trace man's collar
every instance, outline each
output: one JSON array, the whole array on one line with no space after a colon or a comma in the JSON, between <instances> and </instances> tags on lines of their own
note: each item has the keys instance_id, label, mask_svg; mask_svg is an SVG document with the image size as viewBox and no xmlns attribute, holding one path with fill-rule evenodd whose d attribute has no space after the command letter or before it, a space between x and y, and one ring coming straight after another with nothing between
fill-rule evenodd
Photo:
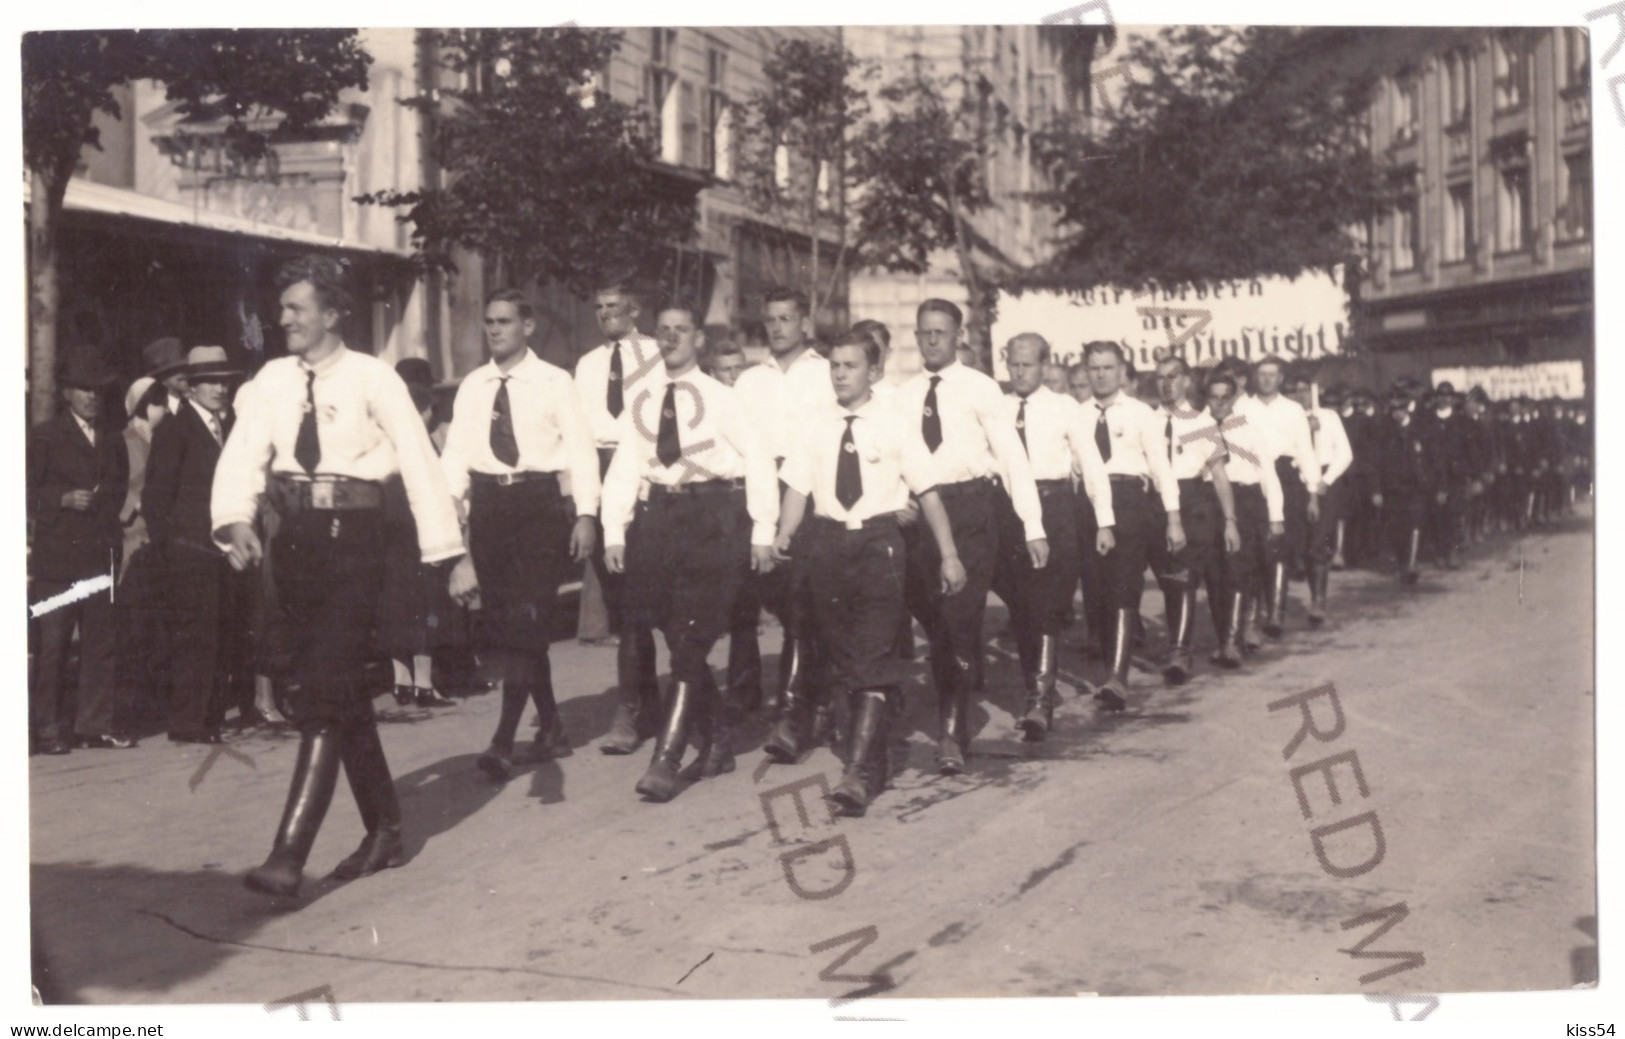
<instances>
[{"instance_id":1,"label":"man's collar","mask_svg":"<svg viewBox=\"0 0 1625 1039\"><path fill-rule=\"evenodd\" d=\"M522 382L530 381L535 376L539 360L528 346L524 349L524 356L509 370L504 372L498 364L495 358L488 362L489 370L488 377L492 380L499 380L504 377L514 378Z\"/></svg>"},{"instance_id":2,"label":"man's collar","mask_svg":"<svg viewBox=\"0 0 1625 1039\"><path fill-rule=\"evenodd\" d=\"M1125 394L1121 387L1108 398L1104 398L1097 396L1091 398L1091 403L1102 410L1121 403L1125 400Z\"/></svg>"},{"instance_id":3,"label":"man's collar","mask_svg":"<svg viewBox=\"0 0 1625 1039\"><path fill-rule=\"evenodd\" d=\"M198 404L196 400L189 398L187 403L207 422L210 417L219 418L217 414L212 412Z\"/></svg>"},{"instance_id":4,"label":"man's collar","mask_svg":"<svg viewBox=\"0 0 1625 1039\"><path fill-rule=\"evenodd\" d=\"M838 403L838 412L843 419L849 415L867 418L873 418L872 414L880 404L874 393L874 387L871 386L868 398L864 403L852 409Z\"/></svg>"},{"instance_id":5,"label":"man's collar","mask_svg":"<svg viewBox=\"0 0 1625 1039\"><path fill-rule=\"evenodd\" d=\"M303 371L314 371L319 374L324 374L332 370L351 351L341 342L335 350L314 364L308 363L302 355L298 359L298 364Z\"/></svg>"}]
</instances>

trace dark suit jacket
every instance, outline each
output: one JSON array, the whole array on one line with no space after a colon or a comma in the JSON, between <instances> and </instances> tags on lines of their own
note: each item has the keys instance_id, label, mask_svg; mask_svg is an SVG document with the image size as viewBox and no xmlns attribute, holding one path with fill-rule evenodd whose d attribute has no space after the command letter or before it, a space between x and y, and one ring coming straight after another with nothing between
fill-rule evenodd
<instances>
[{"instance_id":1,"label":"dark suit jacket","mask_svg":"<svg viewBox=\"0 0 1625 1039\"><path fill-rule=\"evenodd\" d=\"M116 567L123 543L119 515L127 494L128 460L123 437L115 430L99 430L94 447L85 437L67 409L32 430L27 448L27 510L34 527L29 566L34 579L69 583L109 572L110 566ZM74 490L95 490L91 507L83 512L62 506L62 496Z\"/></svg>"},{"instance_id":2,"label":"dark suit jacket","mask_svg":"<svg viewBox=\"0 0 1625 1039\"><path fill-rule=\"evenodd\" d=\"M221 450L196 408L189 403L180 411L160 424L154 434L147 465L142 507L152 543L167 554L178 545L209 550L213 547L210 503L214 474ZM223 421L224 432L229 435L232 421L227 416Z\"/></svg>"}]
</instances>

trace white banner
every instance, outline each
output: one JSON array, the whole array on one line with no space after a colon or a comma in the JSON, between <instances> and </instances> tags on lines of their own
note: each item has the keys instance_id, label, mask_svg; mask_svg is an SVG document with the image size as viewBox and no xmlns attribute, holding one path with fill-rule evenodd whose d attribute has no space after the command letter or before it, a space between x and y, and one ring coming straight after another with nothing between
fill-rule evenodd
<instances>
[{"instance_id":1,"label":"white banner","mask_svg":"<svg viewBox=\"0 0 1625 1039\"><path fill-rule=\"evenodd\" d=\"M1139 372L1149 371L1164 352L1177 348L1192 365L1211 365L1224 356L1236 355L1252 362L1274 353L1288 361L1340 354L1348 333L1348 302L1339 267L1333 277L1311 273L1294 280L1276 278L1233 280L1166 288L1158 286L1137 294L1114 288L1097 288L1076 294L1037 293L1001 298L993 331L995 377L1006 378L1004 349L1010 338L1021 332L1038 332L1050 343L1056 361L1069 365L1081 360L1081 345L1092 340L1112 340L1125 347Z\"/></svg>"},{"instance_id":2,"label":"white banner","mask_svg":"<svg viewBox=\"0 0 1625 1039\"><path fill-rule=\"evenodd\" d=\"M1432 370L1431 377L1433 386L1449 381L1457 392L1465 393L1479 385L1492 400L1505 400L1519 397L1538 398L1582 399L1585 395L1584 369L1581 360L1538 362L1522 365L1441 368Z\"/></svg>"}]
</instances>

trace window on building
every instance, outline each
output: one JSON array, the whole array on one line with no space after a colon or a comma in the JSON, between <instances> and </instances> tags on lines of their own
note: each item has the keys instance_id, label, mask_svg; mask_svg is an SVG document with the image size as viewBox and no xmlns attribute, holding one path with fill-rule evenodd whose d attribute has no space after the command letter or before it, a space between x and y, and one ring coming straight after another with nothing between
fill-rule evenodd
<instances>
[{"instance_id":1,"label":"window on building","mask_svg":"<svg viewBox=\"0 0 1625 1039\"><path fill-rule=\"evenodd\" d=\"M668 28L655 28L651 30L650 60L645 68L643 104L653 123L662 161L673 164L681 163L683 156L681 94L676 88L677 76L675 70L677 30Z\"/></svg>"},{"instance_id":2,"label":"window on building","mask_svg":"<svg viewBox=\"0 0 1625 1039\"><path fill-rule=\"evenodd\" d=\"M1497 111L1521 107L1527 102L1529 94L1530 56L1527 38L1521 31L1502 31L1494 37L1495 93Z\"/></svg>"},{"instance_id":3,"label":"window on building","mask_svg":"<svg viewBox=\"0 0 1625 1039\"><path fill-rule=\"evenodd\" d=\"M1470 117L1471 83L1471 55L1464 51L1453 51L1446 55L1442 63L1441 92L1443 122L1447 128L1465 124Z\"/></svg>"},{"instance_id":4,"label":"window on building","mask_svg":"<svg viewBox=\"0 0 1625 1039\"><path fill-rule=\"evenodd\" d=\"M1565 156L1561 184L1563 193L1558 215L1558 230L1563 238L1573 240L1589 238L1592 215L1592 170L1591 153L1585 152Z\"/></svg>"},{"instance_id":5,"label":"window on building","mask_svg":"<svg viewBox=\"0 0 1625 1039\"><path fill-rule=\"evenodd\" d=\"M1474 243L1472 186L1469 182L1450 185L1447 189L1443 226L1442 259L1445 263L1466 261L1472 253Z\"/></svg>"},{"instance_id":6,"label":"window on building","mask_svg":"<svg viewBox=\"0 0 1625 1039\"><path fill-rule=\"evenodd\" d=\"M1559 41L1561 48L1560 60L1562 64L1563 74L1562 85L1566 87L1588 86L1590 79L1590 60L1589 37L1586 31L1576 28L1565 28L1559 31Z\"/></svg>"},{"instance_id":7,"label":"window on building","mask_svg":"<svg viewBox=\"0 0 1625 1039\"><path fill-rule=\"evenodd\" d=\"M1395 80L1393 95L1393 111L1394 139L1395 143L1403 143L1417 139L1419 128L1418 82L1415 76L1407 74Z\"/></svg>"},{"instance_id":8,"label":"window on building","mask_svg":"<svg viewBox=\"0 0 1625 1039\"><path fill-rule=\"evenodd\" d=\"M701 153L703 165L721 179L731 179L733 172L733 154L732 115L727 92L727 51L714 47L707 51L707 83L704 120L701 125Z\"/></svg>"},{"instance_id":9,"label":"window on building","mask_svg":"<svg viewBox=\"0 0 1625 1039\"><path fill-rule=\"evenodd\" d=\"M1413 194L1402 199L1394 208L1392 224L1392 268L1395 272L1408 271L1416 268L1420 251L1419 198Z\"/></svg>"},{"instance_id":10,"label":"window on building","mask_svg":"<svg viewBox=\"0 0 1625 1039\"><path fill-rule=\"evenodd\" d=\"M1529 170L1527 164L1502 168L1497 179L1497 251L1505 253L1526 251L1530 240L1531 203Z\"/></svg>"}]
</instances>

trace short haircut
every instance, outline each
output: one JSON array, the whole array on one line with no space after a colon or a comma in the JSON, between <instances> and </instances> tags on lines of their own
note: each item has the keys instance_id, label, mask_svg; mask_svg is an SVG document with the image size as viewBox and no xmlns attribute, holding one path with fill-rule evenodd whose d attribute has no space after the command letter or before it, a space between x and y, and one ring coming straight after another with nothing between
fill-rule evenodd
<instances>
[{"instance_id":1,"label":"short haircut","mask_svg":"<svg viewBox=\"0 0 1625 1039\"><path fill-rule=\"evenodd\" d=\"M486 297L484 303L484 309L488 309L493 303L504 302L514 305L522 319L529 320L534 318L534 309L523 292L515 287L503 287L492 291Z\"/></svg>"},{"instance_id":2,"label":"short haircut","mask_svg":"<svg viewBox=\"0 0 1625 1039\"><path fill-rule=\"evenodd\" d=\"M763 304L764 312L767 305L780 302L793 302L796 306L798 313L803 317L808 317L811 313L810 302L806 294L798 290L785 286L772 286L765 290L763 296Z\"/></svg>"},{"instance_id":3,"label":"short haircut","mask_svg":"<svg viewBox=\"0 0 1625 1039\"><path fill-rule=\"evenodd\" d=\"M1085 343L1083 349L1083 356L1086 363L1090 357L1100 353L1108 353L1115 357L1118 361L1127 364L1127 359L1120 344L1113 341L1096 340Z\"/></svg>"},{"instance_id":4,"label":"short haircut","mask_svg":"<svg viewBox=\"0 0 1625 1039\"><path fill-rule=\"evenodd\" d=\"M606 294L619 294L629 299L635 305L641 305L641 296L627 278L611 278L600 283L594 290L594 297Z\"/></svg>"},{"instance_id":5,"label":"short haircut","mask_svg":"<svg viewBox=\"0 0 1625 1039\"><path fill-rule=\"evenodd\" d=\"M351 313L351 299L346 285L347 279L346 268L343 262L321 254L307 254L289 261L280 268L275 279L276 289L280 293L301 282L309 283L313 288L320 308L338 313L342 317Z\"/></svg>"},{"instance_id":6,"label":"short haircut","mask_svg":"<svg viewBox=\"0 0 1625 1039\"><path fill-rule=\"evenodd\" d=\"M850 331L859 332L870 335L879 342L883 349L889 349L891 337L888 327L883 323L874 319L865 319L852 324Z\"/></svg>"},{"instance_id":7,"label":"short haircut","mask_svg":"<svg viewBox=\"0 0 1625 1039\"><path fill-rule=\"evenodd\" d=\"M1072 364L1066 368L1069 384L1074 376L1082 376L1087 378L1087 366L1085 362L1081 360Z\"/></svg>"},{"instance_id":8,"label":"short haircut","mask_svg":"<svg viewBox=\"0 0 1625 1039\"><path fill-rule=\"evenodd\" d=\"M843 347L858 347L863 349L868 365L872 368L880 368L883 363L882 347L873 337L865 332L859 331L854 327L836 338L830 346L830 353L833 354L834 350Z\"/></svg>"},{"instance_id":9,"label":"short haircut","mask_svg":"<svg viewBox=\"0 0 1625 1039\"><path fill-rule=\"evenodd\" d=\"M687 313L697 328L701 325L704 311L694 299L681 295L676 295L663 300L656 310L656 317L668 311L676 310Z\"/></svg>"},{"instance_id":10,"label":"short haircut","mask_svg":"<svg viewBox=\"0 0 1625 1039\"><path fill-rule=\"evenodd\" d=\"M1185 358L1177 354L1170 354L1162 358L1157 362L1159 367L1164 364L1176 364L1181 375L1189 375L1191 371L1190 367Z\"/></svg>"},{"instance_id":11,"label":"short haircut","mask_svg":"<svg viewBox=\"0 0 1625 1039\"><path fill-rule=\"evenodd\" d=\"M1007 355L1020 341L1036 342L1039 347L1038 361L1042 365L1048 364L1052 356L1051 346L1043 336L1037 333L1029 332L1022 332L1012 337L1006 344Z\"/></svg>"},{"instance_id":12,"label":"short haircut","mask_svg":"<svg viewBox=\"0 0 1625 1039\"><path fill-rule=\"evenodd\" d=\"M1225 385L1230 389L1232 398L1240 392L1237 383L1233 375L1225 370L1217 368L1208 376L1204 393L1217 385Z\"/></svg>"},{"instance_id":13,"label":"short haircut","mask_svg":"<svg viewBox=\"0 0 1625 1039\"><path fill-rule=\"evenodd\" d=\"M1264 367L1272 365L1276 367L1285 375L1287 369L1284 360L1276 355L1271 354L1264 357L1253 364L1252 369L1255 376L1258 371Z\"/></svg>"},{"instance_id":14,"label":"short haircut","mask_svg":"<svg viewBox=\"0 0 1625 1039\"><path fill-rule=\"evenodd\" d=\"M917 323L925 314L933 312L944 314L952 320L957 328L962 328L964 319L961 309L950 301L938 298L929 298L918 305L916 319Z\"/></svg>"},{"instance_id":15,"label":"short haircut","mask_svg":"<svg viewBox=\"0 0 1625 1039\"><path fill-rule=\"evenodd\" d=\"M724 339L708 347L708 354L714 360L726 356L744 356L743 349L731 339Z\"/></svg>"}]
</instances>

